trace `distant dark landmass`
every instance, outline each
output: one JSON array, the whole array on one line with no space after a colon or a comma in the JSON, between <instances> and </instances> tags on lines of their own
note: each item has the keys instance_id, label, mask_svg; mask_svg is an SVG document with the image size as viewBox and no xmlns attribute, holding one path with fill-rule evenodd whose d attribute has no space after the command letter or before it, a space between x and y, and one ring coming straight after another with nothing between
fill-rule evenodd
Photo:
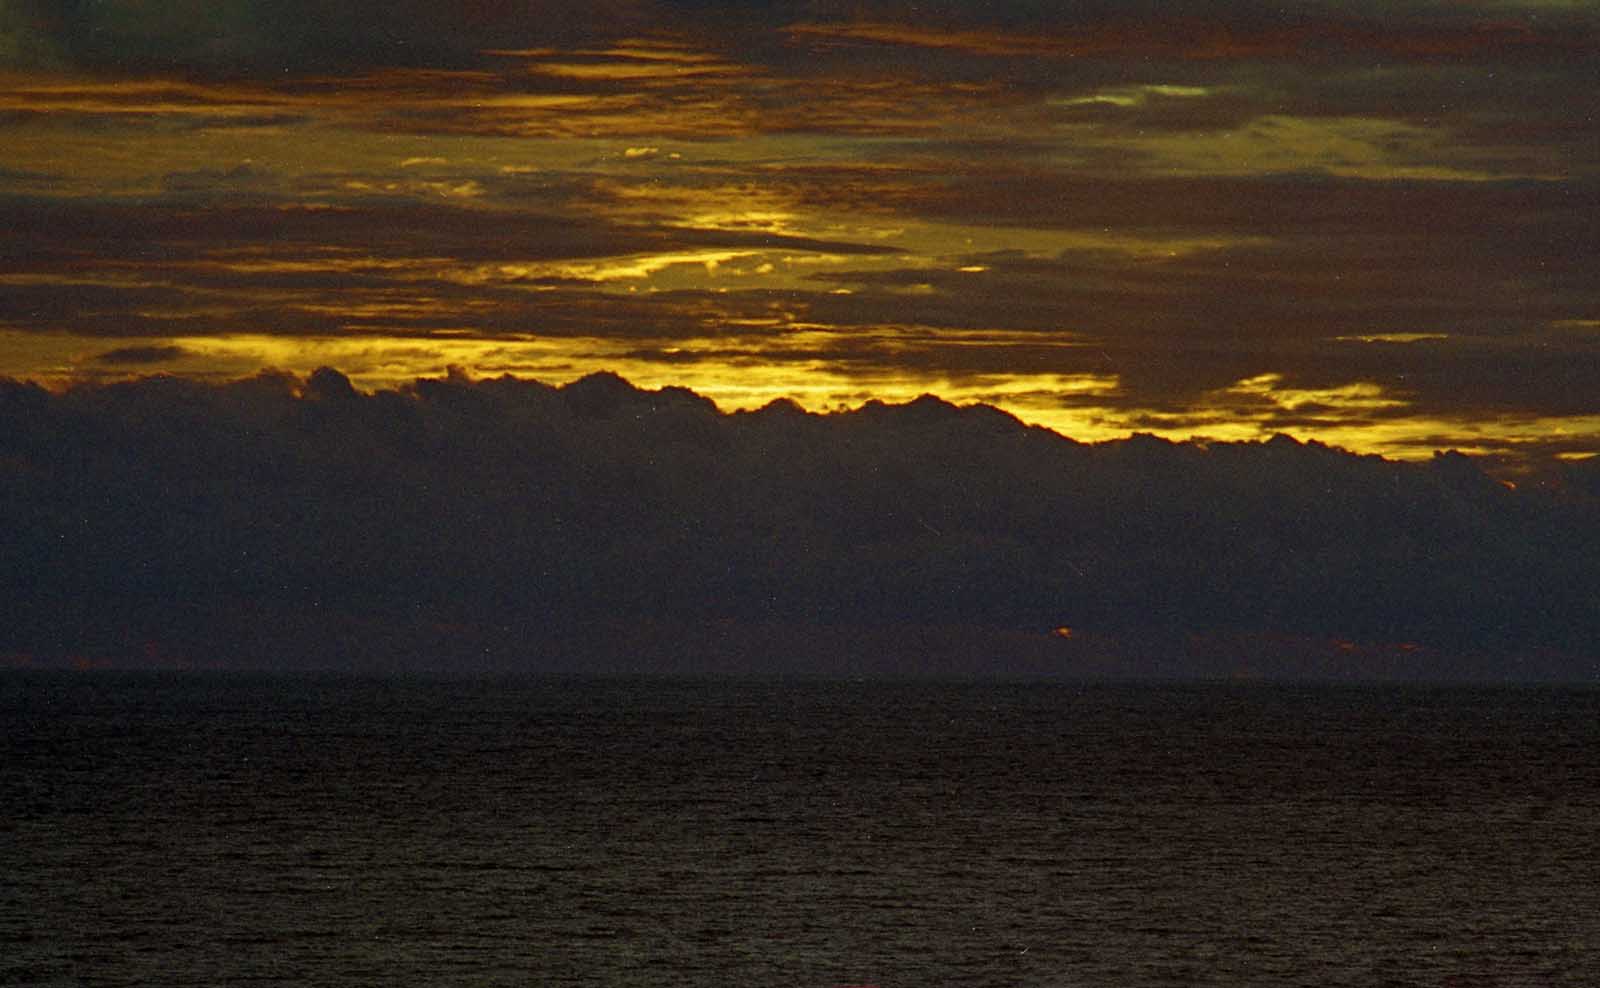
<instances>
[{"instance_id":1,"label":"distant dark landmass","mask_svg":"<svg viewBox=\"0 0 1600 988\"><path fill-rule=\"evenodd\" d=\"M1263 443L1173 443L1147 436L1084 445L984 406L958 408L935 398L815 415L787 402L730 414L685 389L640 390L612 374L593 375L560 388L513 378L470 380L460 374L367 395L329 368L304 378L273 373L216 385L159 376L52 393L27 382L0 381L1 665L119 665L467 673L593 672L965 676L1218 676L1410 679L1600 679L1600 462L1568 463L1513 488L1456 452L1422 463L1395 462L1280 436Z\"/></svg>"}]
</instances>

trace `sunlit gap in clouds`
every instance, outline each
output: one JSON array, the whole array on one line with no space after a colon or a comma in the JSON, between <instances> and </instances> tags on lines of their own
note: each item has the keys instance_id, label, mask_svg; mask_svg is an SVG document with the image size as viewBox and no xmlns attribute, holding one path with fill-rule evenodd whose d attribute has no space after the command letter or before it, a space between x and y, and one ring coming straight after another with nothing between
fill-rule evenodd
<instances>
[{"instance_id":1,"label":"sunlit gap in clouds","mask_svg":"<svg viewBox=\"0 0 1600 988\"><path fill-rule=\"evenodd\" d=\"M410 339L379 336L281 337L253 333L171 339L120 338L115 345L62 335L0 333L0 344L32 368L26 376L58 388L78 381L119 379L159 370L215 379L245 377L270 367L304 376L322 365L339 368L366 390L401 386L457 368L475 376L511 375L561 385L599 371L615 372L647 390L680 385L710 398L724 411L756 409L776 399L789 399L814 413L854 408L871 399L900 404L930 392L958 404L984 403L1082 442L1104 441L1139 431L1175 440L1252 441L1286 430L1354 450L1404 459L1429 458L1445 436L1465 452L1496 453L1509 443L1547 441L1551 435L1580 436L1600 431L1600 416L1571 419L1505 417L1492 423L1405 414L1402 402L1369 385L1319 391L1283 387L1276 374L1245 380L1204 404L1166 416L1116 402L1122 384L1116 375L1048 372L984 375L918 374L889 365L853 366L819 358L779 359L784 350L820 350L838 333L813 328L743 341L749 352L738 354L739 338L674 339L643 355L638 342L600 337L485 339L442 334ZM1313 431L1278 428L1275 413L1315 402L1326 420ZM927 337L903 330L885 330L884 346L915 346ZM109 353L139 355L129 362L97 359ZM1005 334L968 334L975 346ZM1366 415L1375 408L1390 412L1390 417L1374 420ZM962 345L941 337L940 345Z\"/></svg>"},{"instance_id":2,"label":"sunlit gap in clouds","mask_svg":"<svg viewBox=\"0 0 1600 988\"><path fill-rule=\"evenodd\" d=\"M918 376L890 366L849 366L808 354L828 347L832 333L809 330L743 340L736 336L664 341L645 355L638 341L598 337L465 339L445 331L429 337L409 339L379 336L283 337L246 333L181 339L123 338L110 350L106 342L34 333L18 340L18 353L33 366L29 378L60 387L81 380L122 378L158 370L219 378L243 377L267 367L304 375L321 366L337 367L364 389L395 387L457 367L477 376L513 375L559 385L596 372L615 372L644 388L683 386L709 397L724 410L754 409L784 397L813 412L855 407L871 397L895 404L932 392L955 403L989 403L1077 438L1108 438L1118 433L1097 427L1089 411L1057 407L1052 403L1067 395L1083 400L1116 390L1116 377L1085 374L1038 373L959 378L936 373ZM127 364L97 358L129 352L162 354L162 360Z\"/></svg>"}]
</instances>

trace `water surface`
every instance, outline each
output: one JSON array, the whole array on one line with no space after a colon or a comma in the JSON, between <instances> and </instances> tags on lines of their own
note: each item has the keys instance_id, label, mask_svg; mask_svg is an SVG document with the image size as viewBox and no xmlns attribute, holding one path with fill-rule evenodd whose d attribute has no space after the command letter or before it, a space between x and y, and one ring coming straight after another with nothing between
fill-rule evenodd
<instances>
[{"instance_id":1,"label":"water surface","mask_svg":"<svg viewBox=\"0 0 1600 988\"><path fill-rule=\"evenodd\" d=\"M607 680L455 682L182 675L0 674L0 854L0 985L222 985L948 986L1589 985L1600 980L1600 691L1595 688Z\"/></svg>"}]
</instances>

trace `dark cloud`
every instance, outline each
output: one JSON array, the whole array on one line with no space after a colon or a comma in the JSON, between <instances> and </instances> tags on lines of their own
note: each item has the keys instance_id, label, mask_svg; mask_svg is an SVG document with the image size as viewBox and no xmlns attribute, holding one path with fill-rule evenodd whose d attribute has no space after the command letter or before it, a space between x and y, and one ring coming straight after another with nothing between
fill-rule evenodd
<instances>
[{"instance_id":1,"label":"dark cloud","mask_svg":"<svg viewBox=\"0 0 1600 988\"><path fill-rule=\"evenodd\" d=\"M102 335L93 331L96 325L117 326L109 335L134 335L162 322L137 311L141 305L168 306L185 304L190 298L181 290L159 285L126 285L85 283L74 279L59 282L9 285L0 297L0 322L12 328L50 330L68 324L88 330L87 335Z\"/></svg>"},{"instance_id":2,"label":"dark cloud","mask_svg":"<svg viewBox=\"0 0 1600 988\"><path fill-rule=\"evenodd\" d=\"M248 165L225 171L189 172L167 176L168 183L187 195L167 200L129 202L15 197L0 201L0 214L17 242L60 254L91 252L109 261L195 255L215 248L254 245L276 251L354 251L356 259L432 256L467 262L589 259L694 248L768 249L843 255L894 255L902 249L889 245L807 237L754 230L726 229L608 220L602 214L572 215L455 206L418 197L374 196L330 204L303 204L293 201L192 203L189 195L205 190L223 199L230 185L240 183L251 189L271 190L277 179Z\"/></svg>"},{"instance_id":3,"label":"dark cloud","mask_svg":"<svg viewBox=\"0 0 1600 988\"><path fill-rule=\"evenodd\" d=\"M8 46L12 61L46 65L53 61L103 69L138 70L174 67L213 74L326 72L382 66L465 66L480 63L482 51L582 45L663 32L721 41L761 55L774 50L773 34L796 31L813 57L873 45L872 59L906 46L972 55L1184 60L1356 58L1434 62L1570 57L1595 51L1595 19L1580 7L1560 9L1503 5L1493 12L1446 4L1303 3L1290 12L1277 5L1235 2L1226 4L853 3L709 3L680 0L610 0L582 5L492 2L440 4L411 0L338 3L242 1L158 3L141 0L22 1L8 6L0 29L16 39Z\"/></svg>"},{"instance_id":4,"label":"dark cloud","mask_svg":"<svg viewBox=\"0 0 1600 988\"><path fill-rule=\"evenodd\" d=\"M1447 251L1476 247L1512 253L1523 246L1541 247L1543 254L1566 252L1596 231L1593 207L1600 202L1600 183L1588 179L1467 181L1343 177L1316 173L1271 173L1230 176L1085 176L1062 170L1014 166L999 156L1000 146L967 149L957 144L956 155L987 151L998 160L962 170L906 169L898 175L861 171L860 181L873 183L878 204L906 216L961 222L999 223L1037 229L1109 230L1168 235L1196 234L1280 237L1387 235L1405 243L1442 244ZM801 171L772 177L818 205L828 204L828 173L811 180ZM1518 236L1518 243L1471 244L1487 232Z\"/></svg>"},{"instance_id":5,"label":"dark cloud","mask_svg":"<svg viewBox=\"0 0 1600 988\"><path fill-rule=\"evenodd\" d=\"M23 169L13 169L0 167L0 182L22 184L32 184L57 181L58 177L51 174Z\"/></svg>"},{"instance_id":6,"label":"dark cloud","mask_svg":"<svg viewBox=\"0 0 1600 988\"><path fill-rule=\"evenodd\" d=\"M250 73L338 71L377 66L471 64L480 48L580 42L628 32L644 25L647 5L626 0L604 0L577 8L561 4L494 3L440 4L412 0L362 1L333 5L299 0L266 3L259 0L217 0L213 2L149 2L145 0L66 0L50 3L22 0L11 15L25 43L18 48L48 51L59 61L100 70L143 71L174 68L222 76Z\"/></svg>"},{"instance_id":7,"label":"dark cloud","mask_svg":"<svg viewBox=\"0 0 1600 988\"><path fill-rule=\"evenodd\" d=\"M538 669L552 643L591 628L716 623L900 627L964 625L1039 634L1054 627L1418 641L1435 648L1515 651L1533 644L1584 654L1600 636L1594 559L1600 512L1587 466L1549 475L1563 482L1508 490L1458 455L1407 465L1281 438L1262 444L1173 444L1145 437L1085 447L983 407L961 409L931 398L820 417L783 404L729 416L685 389L642 391L608 374L558 388L507 378L474 382L460 374L366 395L333 370L303 380L277 373L214 387L164 376L52 394L28 385L0 382L0 463L14 532L0 578L12 611L0 642L13 651L76 651L156 638L222 661L346 662L350 627L416 629L430 643L448 626L458 649L511 649L500 661ZM296 627L327 635L307 654ZM258 616L285 615L275 629Z\"/></svg>"},{"instance_id":8,"label":"dark cloud","mask_svg":"<svg viewBox=\"0 0 1600 988\"><path fill-rule=\"evenodd\" d=\"M898 247L737 229L713 229L455 206L418 200L375 197L326 208L273 201L274 176L246 167L224 172L168 176L169 199L136 203L20 197L0 202L0 219L10 228L13 269L33 276L0 296L0 319L14 329L54 331L68 325L81 335L209 335L243 331L316 336L372 324L401 337L464 327L482 336L527 333L637 336L703 334L714 294L637 296L605 291L593 279L534 273L519 275L516 270L546 262L593 261L644 254L707 251L778 251L850 257L894 256ZM227 196L230 182L255 194Z\"/></svg>"},{"instance_id":9,"label":"dark cloud","mask_svg":"<svg viewBox=\"0 0 1600 988\"><path fill-rule=\"evenodd\" d=\"M162 178L163 191L172 195L196 195L222 197L235 197L247 194L271 193L281 188L281 179L270 171L248 164L239 164L227 169L200 169L169 173Z\"/></svg>"},{"instance_id":10,"label":"dark cloud","mask_svg":"<svg viewBox=\"0 0 1600 988\"><path fill-rule=\"evenodd\" d=\"M1594 18L1578 10L1546 22L1530 16L1482 17L1441 17L1417 4L1347 5L1340 11L1299 4L1293 12L1278 7L1238 3L1205 5L1185 10L1182 5L1126 6L1110 9L1063 4L1044 12L1025 4L944 6L942 10L900 8L875 18L873 10L856 7L856 16L802 23L790 29L820 53L906 46L994 58L1122 59L1163 62L1280 61L1450 63L1592 56L1598 48Z\"/></svg>"},{"instance_id":11,"label":"dark cloud","mask_svg":"<svg viewBox=\"0 0 1600 988\"><path fill-rule=\"evenodd\" d=\"M167 345L165 346L140 346L119 348L103 352L95 358L97 362L115 365L141 365L172 362L190 354L181 346Z\"/></svg>"}]
</instances>

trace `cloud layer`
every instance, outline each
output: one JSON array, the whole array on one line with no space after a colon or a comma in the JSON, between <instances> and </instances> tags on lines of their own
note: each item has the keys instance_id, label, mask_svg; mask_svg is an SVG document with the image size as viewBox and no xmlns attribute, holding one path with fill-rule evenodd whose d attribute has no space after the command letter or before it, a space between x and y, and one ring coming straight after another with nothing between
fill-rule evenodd
<instances>
[{"instance_id":1,"label":"cloud layer","mask_svg":"<svg viewBox=\"0 0 1600 988\"><path fill-rule=\"evenodd\" d=\"M0 5L0 219L0 372L57 385L152 367L199 379L336 363L371 388L458 366L565 381L605 368L651 385L685 384L737 408L789 395L811 410L930 392L985 402L1087 440L1151 430L1172 438L1260 439L1279 431L1408 458L1451 447L1519 462L1600 454L1600 277L1590 259L1600 231L1600 134L1584 93L1600 70L1600 19L1586 6L1529 2L1252 4L849 3L620 0L583 6L516 3L35 3Z\"/></svg>"},{"instance_id":2,"label":"cloud layer","mask_svg":"<svg viewBox=\"0 0 1600 988\"><path fill-rule=\"evenodd\" d=\"M985 406L957 407L932 398L818 416L786 403L730 414L685 389L641 390L614 376L596 374L560 388L518 379L428 378L369 395L327 368L304 378L276 373L213 386L160 376L55 394L11 381L0 388L0 464L9 533L2 589L13 608L2 647L17 656L112 655L148 647L204 664L340 665L389 654L436 669L455 661L521 669L615 663L619 629L819 629L873 628L946 648L963 627L1030 641L1031 671L1071 672L1072 651L1051 630L1071 627L1076 641L1156 636L1165 642L1278 641L1281 654L1249 653L1271 673L1292 668L1292 642L1344 640L1432 655L1434 674L1519 675L1508 656L1567 654L1563 675L1584 675L1600 630L1595 560L1600 552L1600 474L1582 464L1512 491L1455 454L1412 465L1289 440L1203 446L1143 438L1080 445ZM686 639L633 645L639 662L670 669ZM964 671L1018 671L998 652L990 666L971 639ZM872 660L842 648L811 659L825 667ZM139 363L159 355L131 351L118 359Z\"/></svg>"}]
</instances>

